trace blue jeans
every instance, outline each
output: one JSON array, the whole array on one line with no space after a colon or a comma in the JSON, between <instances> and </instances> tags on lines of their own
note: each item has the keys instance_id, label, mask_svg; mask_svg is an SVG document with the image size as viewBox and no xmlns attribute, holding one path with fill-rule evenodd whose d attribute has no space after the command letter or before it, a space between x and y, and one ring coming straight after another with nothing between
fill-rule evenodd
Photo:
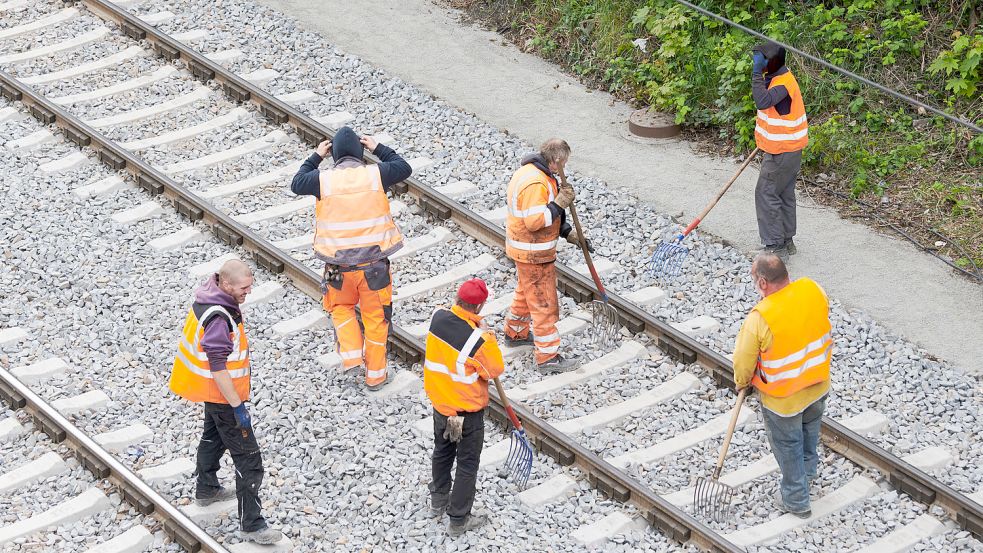
<instances>
[{"instance_id":1,"label":"blue jeans","mask_svg":"<svg viewBox=\"0 0 983 553\"><path fill-rule=\"evenodd\" d=\"M780 488L785 507L794 512L802 512L810 509L809 483L817 474L818 457L817 448L826 398L824 395L799 414L787 417L780 416L766 408L762 408L765 427L773 453L782 473Z\"/></svg>"}]
</instances>

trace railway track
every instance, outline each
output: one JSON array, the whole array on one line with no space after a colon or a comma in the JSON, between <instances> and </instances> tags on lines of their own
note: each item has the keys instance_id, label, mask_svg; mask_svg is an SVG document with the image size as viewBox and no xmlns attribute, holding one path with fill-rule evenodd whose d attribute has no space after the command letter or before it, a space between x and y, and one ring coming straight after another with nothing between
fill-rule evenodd
<instances>
[{"instance_id":1,"label":"railway track","mask_svg":"<svg viewBox=\"0 0 983 553\"><path fill-rule=\"evenodd\" d=\"M147 240L147 247L160 252L178 252L203 239L202 231L209 231L228 246L243 249L264 271L284 277L302 292L316 298L318 276L314 262L306 252L311 204L303 200L284 201L269 190L283 182L303 158L303 143L315 144L352 116L343 112L311 117L295 106L313 94L302 90L278 98L261 88L273 73L257 71L241 77L222 66L237 56L228 49L205 56L188 45L207 38L205 32L188 28L177 40L155 28L169 18L167 12L142 19L108 2L92 0L82 3L106 22L92 30L82 22L77 38L0 55L0 63L10 65L81 48L111 36L117 49L97 61L24 76L0 73L3 96L20 102L38 121L61 128L67 140L87 149L112 170L127 173L145 192L168 199L174 210L194 223ZM557 461L535 475L532 488L519 497L529 510L583 496L583 480L609 498L632 505L629 511L617 509L571 530L572 538L584 545L596 545L647 522L673 540L712 550L735 551L780 537L806 524L782 517L739 528L697 520L686 509L690 493L678 475L660 477L673 464L704 466L723 429L729 398L715 388L731 386L729 360L694 337L715 325L708 317L670 324L649 312L665 295L651 286L610 298L623 316L626 339L612 351L583 351L584 365L574 373L542 378L523 364L524 351L508 352L519 413L539 450ZM445 297L440 291L473 273L509 282L500 210L472 211L457 200L476 190L470 183L456 182L434 188L412 177L396 193L409 195L396 205L397 219L412 238L395 263L397 319L391 342L400 370L382 397L395 398L411 394L420 377L409 366L421 359L425 318ZM924 471L941 469L953 459L937 447L902 460L860 435L877 430L877 416L867 415L844 421L824 420L823 437L848 476L825 484L831 493L817 500L816 519L861 504L888 482L918 502L940 506L959 525L980 536L981 506ZM558 264L568 314L560 332L581 342L589 317L573 306L591 300L591 285L583 270ZM257 136L226 149L175 159L169 144L194 144L192 152L209 132L240 121ZM58 83L140 57L141 73L106 87L80 92ZM262 172L247 171L237 179L216 179L215 168L272 149L284 163ZM76 21L80 14L69 7L0 31L1 40ZM169 78L178 81L183 94L132 106L92 103L125 95L140 104L139 91ZM274 335L289 336L327 326L325 316L315 307L273 325ZM945 531L943 523L924 512L893 534L879 536L899 546L926 533ZM117 225L140 225L172 211L158 198L114 214ZM203 102L217 115L201 122L185 115L180 127L163 132L141 127L143 121L165 118ZM756 462L729 472L724 478L745 487L775 470L766 451ZM598 384L604 393L578 414L559 408L566 393ZM451 271L400 284L400 271L428 265L430 259L452 260L461 257ZM720 415L694 425L669 421L694 400L714 405ZM78 197L102 197L126 185L126 179L111 175L74 190ZM48 127L14 140L11 148L26 153L56 138ZM76 170L91 159L81 151L38 168L53 174ZM287 293L275 278L256 287L256 302L276 301ZM504 459L505 441L487 446L482 465L493 468ZM742 422L749 442L762 441L761 428L748 417ZM406 426L416 430L418 446L425 447L426 417ZM202 276L214 267L220 257L189 267L192 276ZM488 309L492 321L508 304L504 294ZM411 162L417 172L425 172L434 162L416 157ZM292 222L295 234L284 234L271 220ZM150 49L167 60L161 64L144 64ZM336 370L339 361L329 353L318 361ZM245 107L230 107L218 90ZM202 177L212 186L188 186ZM558 467L571 465L579 469L575 475ZM600 262L601 267L615 271L615 262ZM143 138L122 140L123 135L142 134ZM459 244L445 256L448 242ZM493 410L503 418L496 400ZM654 489L674 489L661 495Z\"/></svg>"}]
</instances>

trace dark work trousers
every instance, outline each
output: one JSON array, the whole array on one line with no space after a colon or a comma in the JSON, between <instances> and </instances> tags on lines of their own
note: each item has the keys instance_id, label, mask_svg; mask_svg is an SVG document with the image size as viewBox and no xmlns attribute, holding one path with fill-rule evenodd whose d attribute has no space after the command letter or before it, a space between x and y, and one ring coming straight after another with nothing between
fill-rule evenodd
<instances>
[{"instance_id":1,"label":"dark work trousers","mask_svg":"<svg viewBox=\"0 0 983 553\"><path fill-rule=\"evenodd\" d=\"M253 431L236 428L236 420L231 405L205 402L204 405L204 429L197 453L197 496L207 497L217 492L220 488L217 476L222 455L228 450L235 465L236 477L236 492L241 529L247 532L258 531L268 526L262 514L258 493L261 487L264 473L260 451Z\"/></svg>"},{"instance_id":2,"label":"dark work trousers","mask_svg":"<svg viewBox=\"0 0 983 553\"><path fill-rule=\"evenodd\" d=\"M793 238L796 233L796 211L795 184L801 165L802 151L779 154L764 153L755 192L756 213L760 239L764 246L782 246Z\"/></svg>"},{"instance_id":3,"label":"dark work trousers","mask_svg":"<svg viewBox=\"0 0 983 553\"><path fill-rule=\"evenodd\" d=\"M470 513L474 500L479 463L484 437L483 410L478 412L462 414L464 418L462 438L456 443L443 438L448 418L435 410L433 414L434 420L434 449L432 461L432 481L429 487L432 494L450 494L447 513L452 521L462 523ZM456 473L452 483L451 470L456 458L457 464Z\"/></svg>"}]
</instances>

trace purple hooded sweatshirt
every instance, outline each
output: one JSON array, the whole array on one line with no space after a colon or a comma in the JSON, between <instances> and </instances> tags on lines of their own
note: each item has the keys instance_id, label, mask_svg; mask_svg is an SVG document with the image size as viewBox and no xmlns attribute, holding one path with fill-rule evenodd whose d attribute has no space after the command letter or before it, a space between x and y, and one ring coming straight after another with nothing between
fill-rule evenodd
<instances>
[{"instance_id":1,"label":"purple hooded sweatshirt","mask_svg":"<svg viewBox=\"0 0 983 553\"><path fill-rule=\"evenodd\" d=\"M232 353L233 347L227 318L223 316L213 316L206 323L201 345L208 358L210 370L215 371L225 370L228 356ZM241 319L240 308L233 297L220 289L218 285L218 275L214 274L213 276L201 284L194 294L196 303L208 305L219 305L225 308L234 319Z\"/></svg>"}]
</instances>

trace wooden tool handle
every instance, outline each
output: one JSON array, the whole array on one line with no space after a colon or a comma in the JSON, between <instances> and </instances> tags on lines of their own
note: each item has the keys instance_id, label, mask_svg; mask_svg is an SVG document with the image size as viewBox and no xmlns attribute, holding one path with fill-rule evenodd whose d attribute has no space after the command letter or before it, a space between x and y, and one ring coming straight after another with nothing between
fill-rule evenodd
<instances>
[{"instance_id":1,"label":"wooden tool handle","mask_svg":"<svg viewBox=\"0 0 983 553\"><path fill-rule=\"evenodd\" d=\"M499 396L513 425L517 430L522 431L522 425L511 406L507 398L504 388L501 384L499 378L493 378Z\"/></svg>"},{"instance_id":2,"label":"wooden tool handle","mask_svg":"<svg viewBox=\"0 0 983 553\"><path fill-rule=\"evenodd\" d=\"M576 231L581 240L580 245L588 268L602 301L607 302L607 296L598 274L595 268L587 245L586 238L582 230L581 224L577 215L575 206L572 202L569 207ZM567 182L564 171L562 169L558 172L561 180L561 185L567 186Z\"/></svg>"},{"instance_id":3,"label":"wooden tool handle","mask_svg":"<svg viewBox=\"0 0 983 553\"><path fill-rule=\"evenodd\" d=\"M687 235L699 225L702 220L714 207L755 157L760 149L756 147L746 158L730 179L722 186L715 197L686 228L680 235L681 238Z\"/></svg>"},{"instance_id":4,"label":"wooden tool handle","mask_svg":"<svg viewBox=\"0 0 983 553\"><path fill-rule=\"evenodd\" d=\"M732 411L732 415L718 459L713 475L713 479L718 479L736 426L740 411L749 387L749 385L741 390L738 396L737 401Z\"/></svg>"}]
</instances>

